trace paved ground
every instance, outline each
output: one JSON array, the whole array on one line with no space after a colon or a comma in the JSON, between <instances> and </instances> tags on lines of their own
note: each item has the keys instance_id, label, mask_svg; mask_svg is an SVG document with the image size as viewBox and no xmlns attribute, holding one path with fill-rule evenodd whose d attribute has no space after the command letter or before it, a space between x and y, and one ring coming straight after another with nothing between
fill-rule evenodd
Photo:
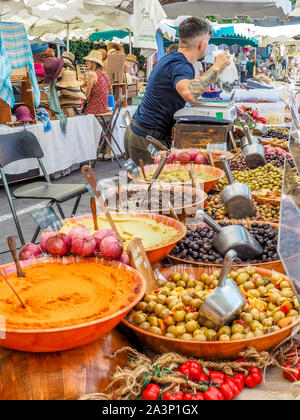
<instances>
[{"instance_id":1,"label":"paved ground","mask_svg":"<svg viewBox=\"0 0 300 420\"><path fill-rule=\"evenodd\" d=\"M19 248L21 246L10 210L7 198L3 187L0 186L0 264L11 262L11 256L8 250L6 238L14 234ZM20 222L24 237L26 242L30 242L37 225L30 214L38 207L44 207L47 203L47 201L30 200L19 200L14 200L15 206L18 213ZM113 182L115 181L115 177L119 175L119 167L116 161L113 162L109 161L101 162L96 163L94 170L95 176L97 180L104 180ZM72 184L79 183L84 183L80 170L78 170L65 177L52 181L54 183L68 183ZM85 194L82 199L77 214L80 215L90 212L90 194ZM75 200L71 200L61 206L66 216L70 216ZM12 191L25 183L19 183L17 184L11 184L10 187ZM36 178L35 180L26 182L36 182ZM55 209L58 214L56 207Z\"/></svg>"}]
</instances>

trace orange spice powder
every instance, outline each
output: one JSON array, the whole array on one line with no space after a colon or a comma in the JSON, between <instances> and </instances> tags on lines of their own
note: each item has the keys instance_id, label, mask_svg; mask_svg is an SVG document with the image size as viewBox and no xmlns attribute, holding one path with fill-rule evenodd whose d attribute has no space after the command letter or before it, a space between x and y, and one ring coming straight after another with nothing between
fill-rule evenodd
<instances>
[{"instance_id":1,"label":"orange spice powder","mask_svg":"<svg viewBox=\"0 0 300 420\"><path fill-rule=\"evenodd\" d=\"M25 304L26 309L22 308L16 297L0 277L0 316L5 318L7 328L20 329L38 329L57 328L81 324L99 319L110 315L120 310L129 304L135 297L136 282L134 278L134 273L124 269L93 263L84 263L84 262L65 264L47 262L23 268L26 278L20 278L14 273L7 277Z\"/></svg>"}]
</instances>

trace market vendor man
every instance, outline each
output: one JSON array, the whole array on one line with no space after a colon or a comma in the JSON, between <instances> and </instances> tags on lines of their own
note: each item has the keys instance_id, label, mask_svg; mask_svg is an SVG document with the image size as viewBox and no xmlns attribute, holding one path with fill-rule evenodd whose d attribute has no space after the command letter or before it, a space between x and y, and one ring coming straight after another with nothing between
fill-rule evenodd
<instances>
[{"instance_id":1,"label":"market vendor man","mask_svg":"<svg viewBox=\"0 0 300 420\"><path fill-rule=\"evenodd\" d=\"M143 159L145 164L152 164L153 160L147 149L149 144L145 136L150 135L169 148L171 144L172 128L174 124L174 114L185 106L187 102L192 102L210 87L212 83L216 81L218 74L224 70L230 63L230 58L227 52L218 55L214 64L203 76L195 78L194 64L200 59L204 58L212 32L210 24L205 20L192 17L182 22L179 27L179 37L180 45L178 51L173 51L158 62L151 74L144 97L132 119L131 125L127 128L125 136L125 146L126 156L138 164L139 159Z\"/></svg>"}]
</instances>

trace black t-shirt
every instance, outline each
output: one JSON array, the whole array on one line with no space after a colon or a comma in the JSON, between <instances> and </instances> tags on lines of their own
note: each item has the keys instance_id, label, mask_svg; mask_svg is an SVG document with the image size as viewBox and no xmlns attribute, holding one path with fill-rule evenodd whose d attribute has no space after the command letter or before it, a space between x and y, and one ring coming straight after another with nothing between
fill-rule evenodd
<instances>
[{"instance_id":1,"label":"black t-shirt","mask_svg":"<svg viewBox=\"0 0 300 420\"><path fill-rule=\"evenodd\" d=\"M183 79L193 80L195 76L194 67L186 58L183 54L177 51L174 51L159 60L151 74L146 89L145 95L133 118L142 126L148 129L158 130L167 136L171 135L173 124L174 126L174 114L185 106L185 101L176 90L176 86L179 81ZM135 132L137 130L133 128Z\"/></svg>"}]
</instances>

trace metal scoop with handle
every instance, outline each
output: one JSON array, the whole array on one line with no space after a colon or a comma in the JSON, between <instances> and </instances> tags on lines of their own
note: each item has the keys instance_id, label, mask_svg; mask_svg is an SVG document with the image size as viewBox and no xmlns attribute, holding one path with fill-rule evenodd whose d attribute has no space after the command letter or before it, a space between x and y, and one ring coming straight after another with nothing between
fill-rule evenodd
<instances>
[{"instance_id":1,"label":"metal scoop with handle","mask_svg":"<svg viewBox=\"0 0 300 420\"><path fill-rule=\"evenodd\" d=\"M255 215L255 207L253 203L252 198L251 192L247 185L240 183L235 182L229 165L226 156L221 156L220 159L222 166L228 180L229 184L227 187L225 187L221 194L221 198L227 210L229 217L235 219L240 219L248 217L251 217Z\"/></svg>"},{"instance_id":2,"label":"metal scoop with handle","mask_svg":"<svg viewBox=\"0 0 300 420\"><path fill-rule=\"evenodd\" d=\"M243 149L243 154L246 161L247 166L251 169L255 169L260 166L265 166L267 162L266 161L264 150L262 145L258 143L254 143L253 144L251 135L248 127L245 123L243 126L248 141L248 145L246 145Z\"/></svg>"},{"instance_id":3,"label":"metal scoop with handle","mask_svg":"<svg viewBox=\"0 0 300 420\"><path fill-rule=\"evenodd\" d=\"M232 249L236 251L239 258L243 260L251 259L255 259L263 254L263 249L261 246L245 227L238 225L230 225L222 227L217 223L202 210L197 210L197 217L202 218L202 220L216 232L212 240L212 244L218 251L221 255L225 256L228 251Z\"/></svg>"},{"instance_id":4,"label":"metal scoop with handle","mask_svg":"<svg viewBox=\"0 0 300 420\"><path fill-rule=\"evenodd\" d=\"M234 259L237 255L236 251L232 250L229 250L226 255L217 286L211 294L202 305L199 310L199 322L204 326L208 328L218 329L235 318L242 310L246 304L246 300L233 279L228 277Z\"/></svg>"}]
</instances>

